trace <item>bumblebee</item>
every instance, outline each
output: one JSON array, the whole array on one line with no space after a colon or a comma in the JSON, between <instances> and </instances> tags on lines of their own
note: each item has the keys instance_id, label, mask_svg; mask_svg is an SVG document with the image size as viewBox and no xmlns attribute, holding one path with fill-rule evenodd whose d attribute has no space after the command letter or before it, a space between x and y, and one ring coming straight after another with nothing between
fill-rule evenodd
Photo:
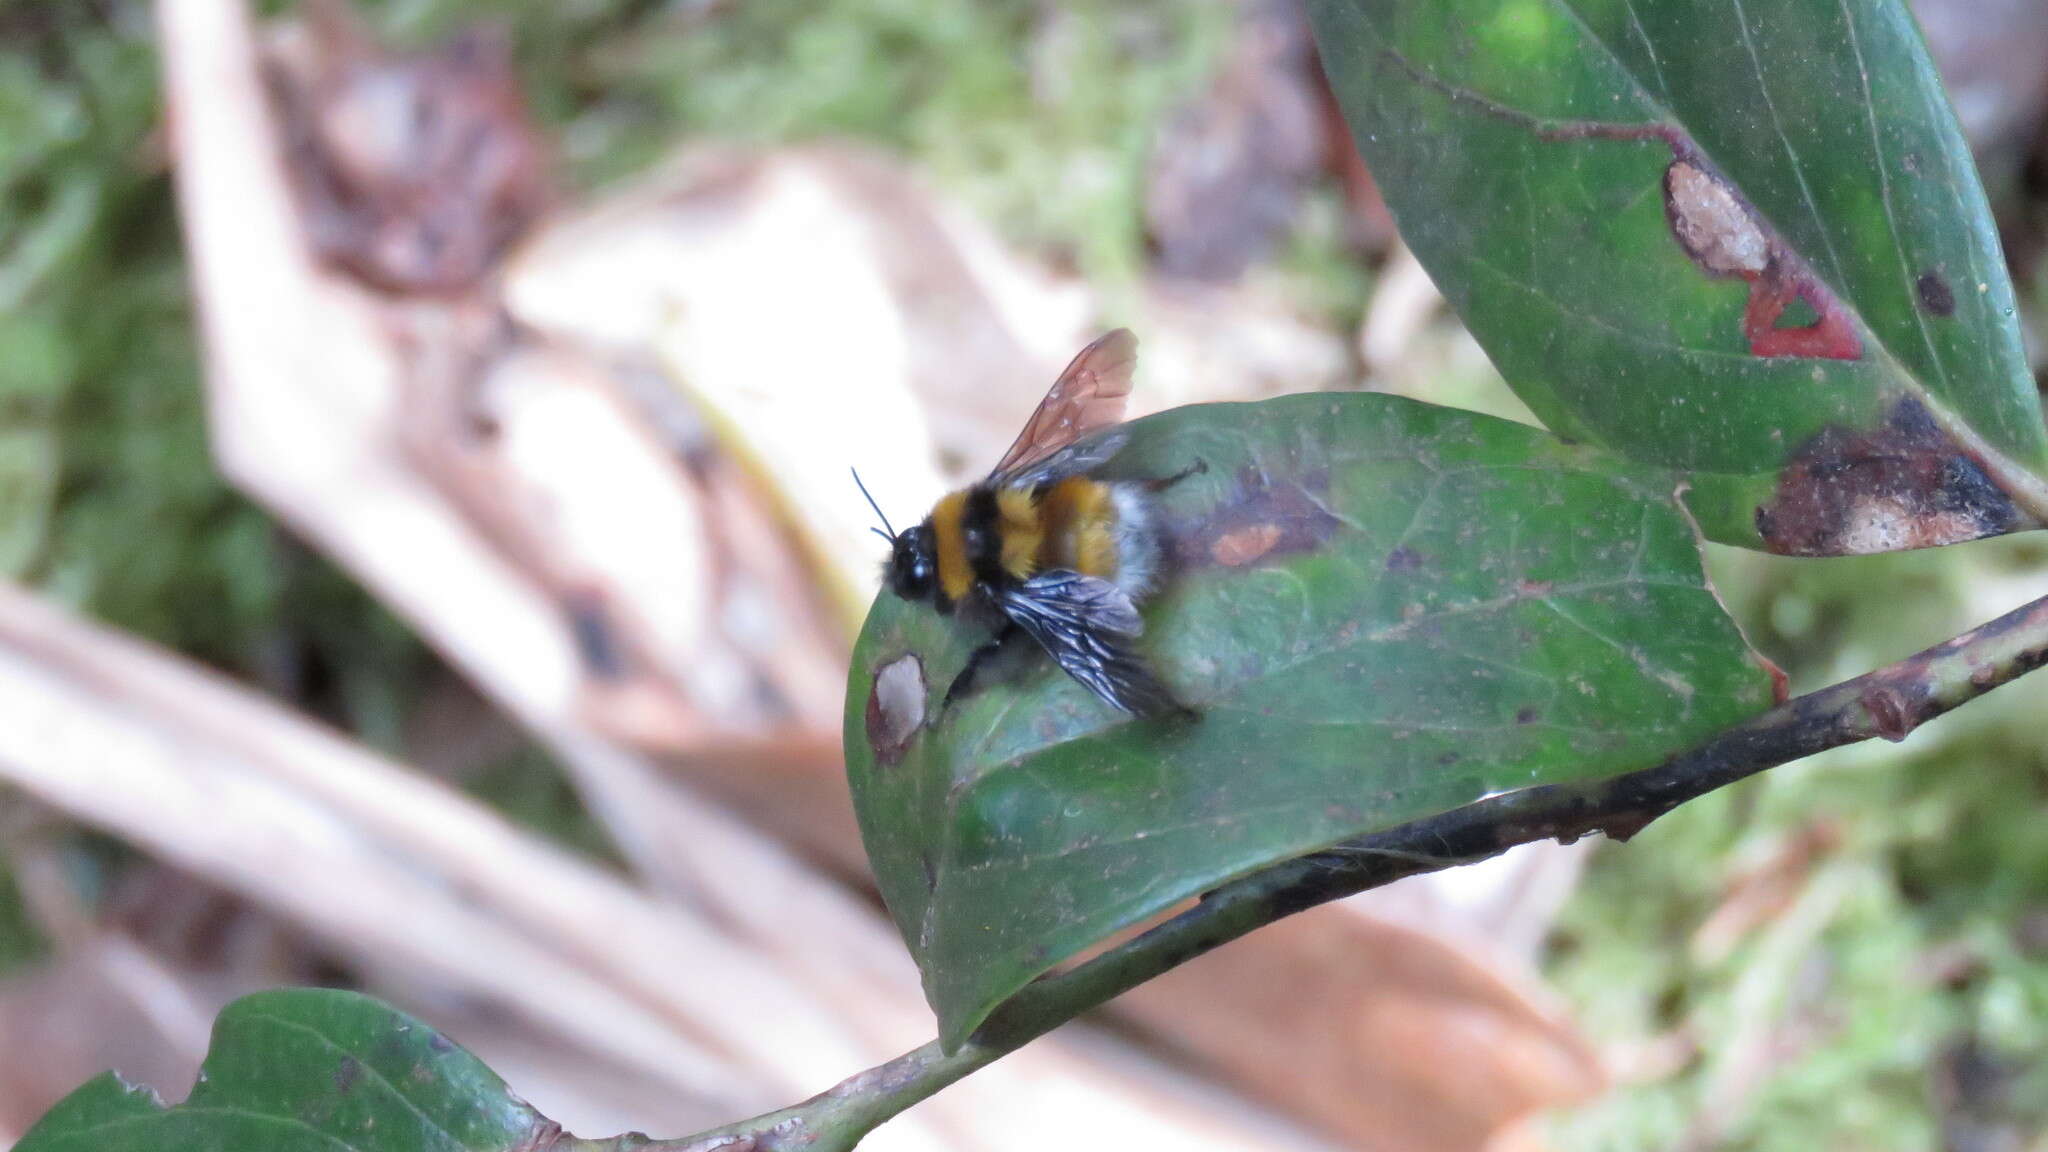
<instances>
[{"instance_id":1,"label":"bumblebee","mask_svg":"<svg viewBox=\"0 0 2048 1152\"><path fill-rule=\"evenodd\" d=\"M1030 637L1067 673L1112 707L1140 717L1187 712L1132 648L1144 627L1136 605L1157 585L1165 554L1154 508L1162 483L1093 480L1085 473L1111 459L1129 439L1120 424L1132 382L1137 340L1130 331L1117 328L1083 349L1057 379L1016 440L984 480L943 497L919 524L897 534L877 506L891 550L884 577L893 594L994 628L994 638L975 652L946 695L947 705L967 691L985 662L1020 632Z\"/></svg>"}]
</instances>

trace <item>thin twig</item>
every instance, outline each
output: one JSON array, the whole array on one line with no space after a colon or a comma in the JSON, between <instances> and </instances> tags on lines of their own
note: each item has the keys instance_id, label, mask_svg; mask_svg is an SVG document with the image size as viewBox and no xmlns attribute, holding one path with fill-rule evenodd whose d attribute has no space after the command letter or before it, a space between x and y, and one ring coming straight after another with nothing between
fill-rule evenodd
<instances>
[{"instance_id":1,"label":"thin twig","mask_svg":"<svg viewBox=\"0 0 2048 1152\"><path fill-rule=\"evenodd\" d=\"M1540 787L1496 797L1281 864L1220 887L1191 909L1087 963L1033 983L996 1011L962 1047L947 1055L935 1041L867 1071L793 1107L678 1140L636 1135L558 1143L556 1152L844 1152L880 1124L945 1087L1132 987L1251 931L1313 906L1415 875L1484 859L1521 844L1553 838L1568 842L1598 830L1623 840L1679 804L1769 768L1873 737L1901 740L1919 725L2048 662L2048 597L1904 660L1781 705L1653 768L1602 781Z\"/></svg>"}]
</instances>

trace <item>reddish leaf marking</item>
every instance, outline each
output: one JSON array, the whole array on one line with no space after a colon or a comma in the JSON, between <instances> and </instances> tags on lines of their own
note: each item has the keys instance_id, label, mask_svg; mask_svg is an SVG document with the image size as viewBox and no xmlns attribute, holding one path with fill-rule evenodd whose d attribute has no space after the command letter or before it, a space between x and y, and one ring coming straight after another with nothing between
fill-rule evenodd
<instances>
[{"instance_id":1,"label":"reddish leaf marking","mask_svg":"<svg viewBox=\"0 0 2048 1152\"><path fill-rule=\"evenodd\" d=\"M1216 566L1235 567L1263 559L1312 551L1327 540L1342 525L1325 507L1329 478L1326 473L1311 471L1275 487L1264 473L1249 468L1240 473L1228 496L1191 521L1168 521L1164 526L1177 571Z\"/></svg>"},{"instance_id":2,"label":"reddish leaf marking","mask_svg":"<svg viewBox=\"0 0 2048 1152\"><path fill-rule=\"evenodd\" d=\"M1843 305L1754 213L1729 184L1673 142L1674 158L1664 177L1667 219L1675 239L1698 267L1710 277L1739 277L1750 285L1742 329L1751 354L1758 356L1858 359L1862 353L1860 338ZM1780 327L1779 322L1793 302L1804 300L1818 316L1810 326Z\"/></svg>"},{"instance_id":3,"label":"reddish leaf marking","mask_svg":"<svg viewBox=\"0 0 2048 1152\"><path fill-rule=\"evenodd\" d=\"M1792 274L1774 254L1773 262L1760 273L1743 275L1751 287L1744 318L1744 333L1752 354L1762 357L1803 357L1856 360L1862 356L1861 340L1840 301L1803 270ZM1815 323L1802 327L1778 327L1778 320L1796 300L1803 300L1818 314Z\"/></svg>"},{"instance_id":4,"label":"reddish leaf marking","mask_svg":"<svg viewBox=\"0 0 2048 1152\"><path fill-rule=\"evenodd\" d=\"M1247 526L1227 532L1215 538L1210 547L1211 555L1218 565L1228 567L1239 567L1252 563L1270 552L1283 536L1283 531L1279 525L1267 523Z\"/></svg>"},{"instance_id":5,"label":"reddish leaf marking","mask_svg":"<svg viewBox=\"0 0 2048 1152\"><path fill-rule=\"evenodd\" d=\"M1517 124L1547 142L1586 140L1663 141L1674 155L1664 179L1667 220L1682 250L1710 277L1739 277L1750 285L1742 332L1751 354L1763 358L1789 357L1859 359L1862 354L1861 340L1845 306L1722 176L1716 174L1689 134L1673 124L1543 119L1507 106L1477 92L1445 82L1390 49L1382 53L1419 84L1485 114ZM1796 300L1804 300L1818 316L1811 326L1781 328L1777 323Z\"/></svg>"}]
</instances>

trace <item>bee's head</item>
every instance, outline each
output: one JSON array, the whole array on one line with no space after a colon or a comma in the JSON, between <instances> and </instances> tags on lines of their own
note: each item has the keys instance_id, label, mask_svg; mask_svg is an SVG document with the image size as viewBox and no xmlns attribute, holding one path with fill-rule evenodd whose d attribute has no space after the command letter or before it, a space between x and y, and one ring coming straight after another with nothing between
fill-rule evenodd
<instances>
[{"instance_id":1,"label":"bee's head","mask_svg":"<svg viewBox=\"0 0 2048 1152\"><path fill-rule=\"evenodd\" d=\"M860 480L856 470L853 478L883 526L873 530L891 544L891 554L884 570L885 581L891 591L903 599L917 601L933 595L936 577L935 541L929 524L921 524L898 534Z\"/></svg>"},{"instance_id":2,"label":"bee's head","mask_svg":"<svg viewBox=\"0 0 2048 1152\"><path fill-rule=\"evenodd\" d=\"M928 598L934 591L936 579L936 560L932 530L926 525L917 525L893 537L891 555L885 570L886 583L893 592L904 599L914 601Z\"/></svg>"}]
</instances>

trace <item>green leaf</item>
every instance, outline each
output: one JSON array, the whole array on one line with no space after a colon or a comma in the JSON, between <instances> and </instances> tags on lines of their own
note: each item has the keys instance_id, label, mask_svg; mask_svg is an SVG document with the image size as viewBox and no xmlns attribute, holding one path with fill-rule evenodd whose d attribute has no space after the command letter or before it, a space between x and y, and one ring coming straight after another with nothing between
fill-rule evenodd
<instances>
[{"instance_id":1,"label":"green leaf","mask_svg":"<svg viewBox=\"0 0 2048 1152\"><path fill-rule=\"evenodd\" d=\"M1801 555L1870 552L1951 542L2041 525L2048 516L2048 438L2021 346L2011 286L1971 158L1910 15L1899 0L1315 0L1312 17L1325 64L1355 135L1410 244L1517 392L1553 430L1654 464L1698 472L1692 503L1715 539Z\"/></svg>"},{"instance_id":2,"label":"green leaf","mask_svg":"<svg viewBox=\"0 0 2048 1152\"><path fill-rule=\"evenodd\" d=\"M1132 439L1104 474L1155 479L1200 466L1159 498L1170 560L1165 587L1146 604L1145 655L1200 719L1136 722L1108 709L1039 655L941 714L940 701L982 635L956 619L884 593L871 612L853 662L844 735L851 783L869 855L891 912L920 966L947 1045L958 1045L1000 1001L1061 960L1218 883L1305 852L1524 786L1594 779L1646 766L1771 703L1772 675L1748 650L1704 580L1694 533L1665 474L1504 421L1383 395L1311 395L1178 409L1131 423Z\"/></svg>"},{"instance_id":3,"label":"green leaf","mask_svg":"<svg viewBox=\"0 0 2048 1152\"><path fill-rule=\"evenodd\" d=\"M125 1085L112 1072L90 1082L57 1105L16 1146L15 1152L455 1152L505 1152L542 1147L560 1129L509 1092L496 1074L434 1030L367 997L345 992L301 989L256 994L231 1004L217 1019L210 1050L191 1095L182 1105L166 1108L148 1092Z\"/></svg>"}]
</instances>

